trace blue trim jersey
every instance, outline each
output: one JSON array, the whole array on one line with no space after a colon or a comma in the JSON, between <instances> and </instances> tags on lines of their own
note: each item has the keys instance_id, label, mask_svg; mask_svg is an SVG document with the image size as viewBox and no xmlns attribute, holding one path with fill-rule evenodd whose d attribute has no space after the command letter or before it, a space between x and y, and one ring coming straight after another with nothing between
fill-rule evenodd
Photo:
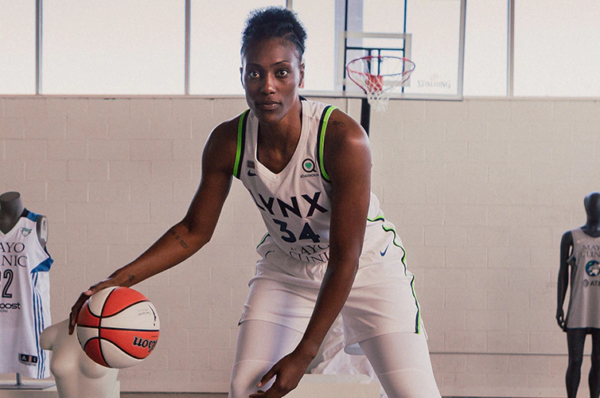
<instances>
[{"instance_id":1,"label":"blue trim jersey","mask_svg":"<svg viewBox=\"0 0 600 398\"><path fill-rule=\"evenodd\" d=\"M302 100L302 129L296 149L290 160L281 172L274 173L261 163L257 157L259 122L256 116L250 111L244 112L240 118L234 176L240 179L249 192L262 217L268 231L256 249L262 258L257 265L257 274L250 283L251 287L260 278L276 280L289 286L300 286L318 289L323 272L329 260L329 249L331 206L331 184L323 159L323 150L327 124L334 107L318 102ZM380 286L393 280L397 289L403 291L396 296L402 297L394 310L402 320L400 326L388 322L387 331L412 331L420 334L422 328L419 306L413 289L414 277L405 267L405 252L392 224L385 220L377 197L371 193L363 249L359 262L359 269L353 290L361 286ZM294 309L287 308L288 315L280 317L275 314L260 315L247 305L242 320L258 317L301 330L300 322L296 325L288 316ZM295 318L308 319L305 315L310 316L311 309L303 312ZM355 296L351 293L347 306ZM397 302L395 298L387 301Z\"/></svg>"},{"instance_id":2,"label":"blue trim jersey","mask_svg":"<svg viewBox=\"0 0 600 398\"><path fill-rule=\"evenodd\" d=\"M6 234L0 232L0 373L18 373L37 379L50 378L48 355L40 346L40 336L45 327L51 325L50 314L49 273L53 261L46 249L40 244L37 232L37 222L39 215L25 210L15 226Z\"/></svg>"},{"instance_id":3,"label":"blue trim jersey","mask_svg":"<svg viewBox=\"0 0 600 398\"><path fill-rule=\"evenodd\" d=\"M573 239L573 249L572 254L568 261L572 267L571 274L570 297L569 306L566 323L567 328L600 328L600 238L595 238L588 235L579 228L571 231Z\"/></svg>"}]
</instances>

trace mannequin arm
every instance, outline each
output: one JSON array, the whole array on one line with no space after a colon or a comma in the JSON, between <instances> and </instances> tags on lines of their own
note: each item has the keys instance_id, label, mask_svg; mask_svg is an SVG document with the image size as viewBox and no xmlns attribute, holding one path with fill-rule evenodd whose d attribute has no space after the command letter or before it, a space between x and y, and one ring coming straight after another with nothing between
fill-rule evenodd
<instances>
[{"instance_id":1,"label":"mannequin arm","mask_svg":"<svg viewBox=\"0 0 600 398\"><path fill-rule=\"evenodd\" d=\"M566 326L563 307L564 301L565 299L569 281L569 268L568 259L572 251L573 241L572 233L569 231L564 234L561 241L560 260L560 266L558 275L557 290L557 307L556 316L557 322L561 329L566 330Z\"/></svg>"}]
</instances>

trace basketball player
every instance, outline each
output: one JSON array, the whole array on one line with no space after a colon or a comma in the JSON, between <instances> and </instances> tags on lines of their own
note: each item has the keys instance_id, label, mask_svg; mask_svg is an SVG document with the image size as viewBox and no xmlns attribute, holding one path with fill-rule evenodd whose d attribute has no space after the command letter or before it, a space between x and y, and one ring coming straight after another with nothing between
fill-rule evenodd
<instances>
[{"instance_id":1,"label":"basketball player","mask_svg":"<svg viewBox=\"0 0 600 398\"><path fill-rule=\"evenodd\" d=\"M83 293L72 309L71 331L81 306L91 293L110 286L131 286L186 259L210 240L233 177L240 179L249 192L263 218L268 231L257 248L262 258L257 262L256 276L250 281L250 293L242 315L235 359L231 378L230 397L279 398L295 388L318 350L329 328L341 312L344 321L346 344L360 343L390 398L434 398L440 396L434 379L418 304L413 289L414 278L404 264L405 252L392 224L385 219L375 196L370 193L371 158L368 138L360 126L342 111L321 103L303 100L298 93L304 78L303 57L306 33L294 13L283 8L268 8L252 12L243 34L241 78L249 110L213 129L204 150L201 183L186 216L140 257Z\"/></svg>"},{"instance_id":2,"label":"basketball player","mask_svg":"<svg viewBox=\"0 0 600 398\"><path fill-rule=\"evenodd\" d=\"M587 216L586 225L565 233L561 239L560 268L558 278L558 301L556 317L558 324L567 334L569 361L566 377L566 385L568 398L575 398L579 386L585 341L587 333L592 335L592 364L588 379L591 398L598 398L600 394L600 193L594 192L587 195L583 201ZM563 305L569 283L569 274L571 277L570 299L566 320L564 316ZM572 271L569 273L569 264Z\"/></svg>"},{"instance_id":3,"label":"basketball player","mask_svg":"<svg viewBox=\"0 0 600 398\"><path fill-rule=\"evenodd\" d=\"M19 192L8 192L0 195L0 337L0 373L19 373L37 379L48 378L50 374L47 364L46 353L41 349L39 341L40 335L46 326L50 325L49 271L53 261L46 250L47 234L47 218L25 210Z\"/></svg>"}]
</instances>

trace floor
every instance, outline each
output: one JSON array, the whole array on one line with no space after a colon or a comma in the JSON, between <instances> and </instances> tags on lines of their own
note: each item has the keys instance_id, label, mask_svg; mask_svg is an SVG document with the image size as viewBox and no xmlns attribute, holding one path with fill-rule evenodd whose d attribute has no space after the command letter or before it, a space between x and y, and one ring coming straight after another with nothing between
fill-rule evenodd
<instances>
[{"instance_id":1,"label":"floor","mask_svg":"<svg viewBox=\"0 0 600 398\"><path fill-rule=\"evenodd\" d=\"M125 392L121 392L120 396L123 398L226 398L228 394L224 393L141 393Z\"/></svg>"},{"instance_id":2,"label":"floor","mask_svg":"<svg viewBox=\"0 0 600 398\"><path fill-rule=\"evenodd\" d=\"M122 392L121 395L122 398L226 398L228 394L224 393L144 393ZM477 397L443 397L446 398L479 398ZM518 398L517 396L512 398Z\"/></svg>"}]
</instances>

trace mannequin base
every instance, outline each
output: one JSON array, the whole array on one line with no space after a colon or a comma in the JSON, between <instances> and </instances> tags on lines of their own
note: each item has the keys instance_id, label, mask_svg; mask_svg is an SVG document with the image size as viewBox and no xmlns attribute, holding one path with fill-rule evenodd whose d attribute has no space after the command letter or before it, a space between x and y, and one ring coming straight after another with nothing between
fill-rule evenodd
<instances>
[{"instance_id":1,"label":"mannequin base","mask_svg":"<svg viewBox=\"0 0 600 398\"><path fill-rule=\"evenodd\" d=\"M27 381L19 386L15 384L9 384L5 382L0 382L0 398L59 398L57 388L53 382L45 381ZM108 398L120 398L120 384L117 380L113 393Z\"/></svg>"}]
</instances>

